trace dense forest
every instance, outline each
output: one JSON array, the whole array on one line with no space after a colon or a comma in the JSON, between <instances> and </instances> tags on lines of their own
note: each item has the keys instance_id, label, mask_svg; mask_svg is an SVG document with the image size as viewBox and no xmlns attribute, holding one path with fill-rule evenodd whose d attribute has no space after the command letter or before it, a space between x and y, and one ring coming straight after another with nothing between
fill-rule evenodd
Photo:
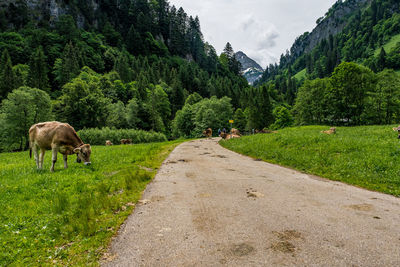
<instances>
[{"instance_id":1,"label":"dense forest","mask_svg":"<svg viewBox=\"0 0 400 267\"><path fill-rule=\"evenodd\" d=\"M228 42L223 53L218 56L214 48L203 40L199 19L187 15L183 9L172 6L165 0L149 1L145 0L105 1L58 1L56 7L49 8L49 1L19 1L4 1L0 6L0 99L1 103L0 116L1 150L25 149L27 145L27 133L30 126L36 122L54 119L70 123L76 129L109 127L119 129L125 128L158 131L170 137L199 136L204 128L211 124L215 127L227 127L235 109L251 105L249 95L256 93L240 74L240 63L235 59L233 47ZM181 124L173 120L177 112L194 104L201 106L203 118L196 114L189 118L191 131L177 127ZM214 116L219 110L219 104L226 116Z\"/></svg>"}]
</instances>

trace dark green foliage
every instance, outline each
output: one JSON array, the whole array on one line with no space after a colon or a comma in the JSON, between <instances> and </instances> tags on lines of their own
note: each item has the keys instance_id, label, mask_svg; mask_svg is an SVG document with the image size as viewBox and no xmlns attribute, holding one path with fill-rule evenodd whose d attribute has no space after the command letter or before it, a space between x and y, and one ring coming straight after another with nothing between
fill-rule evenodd
<instances>
[{"instance_id":1,"label":"dark green foliage","mask_svg":"<svg viewBox=\"0 0 400 267\"><path fill-rule=\"evenodd\" d=\"M1 55L0 68L0 99L2 99L6 97L8 93L15 89L17 85L16 82L16 77L12 67L12 62L7 50L4 50L2 56Z\"/></svg>"},{"instance_id":2,"label":"dark green foliage","mask_svg":"<svg viewBox=\"0 0 400 267\"><path fill-rule=\"evenodd\" d=\"M246 130L247 120L246 116L242 109L240 108L236 110L234 114L234 123L233 127L237 129L242 133Z\"/></svg>"},{"instance_id":3,"label":"dark green foliage","mask_svg":"<svg viewBox=\"0 0 400 267\"><path fill-rule=\"evenodd\" d=\"M273 122L273 116L272 111L273 107L270 100L270 97L267 86L263 86L250 90L248 99L249 103L248 108L249 111L248 116L248 122L247 129L254 129L261 130L270 126Z\"/></svg>"},{"instance_id":4,"label":"dark green foliage","mask_svg":"<svg viewBox=\"0 0 400 267\"><path fill-rule=\"evenodd\" d=\"M47 67L46 60L42 47L38 47L38 48L32 56L30 61L29 68L28 82L29 86L43 90L48 92L50 88L49 85L47 73L48 73Z\"/></svg>"}]
</instances>

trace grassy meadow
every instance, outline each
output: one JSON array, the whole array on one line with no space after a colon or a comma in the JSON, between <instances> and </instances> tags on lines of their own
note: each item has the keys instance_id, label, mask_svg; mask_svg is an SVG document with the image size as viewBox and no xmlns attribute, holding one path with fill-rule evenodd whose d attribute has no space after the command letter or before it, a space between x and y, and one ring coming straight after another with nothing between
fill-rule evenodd
<instances>
[{"instance_id":1,"label":"grassy meadow","mask_svg":"<svg viewBox=\"0 0 400 267\"><path fill-rule=\"evenodd\" d=\"M34 159L29 159L29 152L0 154L0 266L9 266L76 265L80 266L97 265L99 259L106 249L111 237L116 233L119 227L131 212L146 186L155 175L161 164L168 155L181 141L109 147L99 146L92 147L91 166L75 163L76 156L69 156L69 168L64 171L62 155L59 155L55 173L50 173L49 169L51 165L51 152L47 151L44 163L44 170L40 171L36 170Z\"/></svg>"},{"instance_id":2,"label":"grassy meadow","mask_svg":"<svg viewBox=\"0 0 400 267\"><path fill-rule=\"evenodd\" d=\"M321 131L330 129L326 126L307 126L282 129L274 134L261 134L220 142L222 146L237 152L272 163L294 168L306 173L313 174L333 180L340 181L372 190L382 192L400 197L400 142L397 138L397 133L392 130L392 126L337 127L337 133L333 135L322 134Z\"/></svg>"}]
</instances>

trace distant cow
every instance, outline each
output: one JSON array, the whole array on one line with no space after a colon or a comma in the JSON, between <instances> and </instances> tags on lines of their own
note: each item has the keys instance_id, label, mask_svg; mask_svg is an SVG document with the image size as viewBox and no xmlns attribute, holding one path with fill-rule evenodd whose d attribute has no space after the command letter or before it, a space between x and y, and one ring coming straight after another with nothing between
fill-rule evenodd
<instances>
[{"instance_id":1,"label":"distant cow","mask_svg":"<svg viewBox=\"0 0 400 267\"><path fill-rule=\"evenodd\" d=\"M235 135L240 136L241 135L239 130L234 128L232 128L231 131L232 134Z\"/></svg>"},{"instance_id":2,"label":"distant cow","mask_svg":"<svg viewBox=\"0 0 400 267\"><path fill-rule=\"evenodd\" d=\"M241 137L240 135L232 134L221 132L220 137L221 137L225 140L227 140L235 138L239 138Z\"/></svg>"},{"instance_id":3,"label":"distant cow","mask_svg":"<svg viewBox=\"0 0 400 267\"><path fill-rule=\"evenodd\" d=\"M32 126L29 131L30 153L30 157L32 157L32 151L33 151L36 164L38 169L42 169L45 152L47 150L52 150L52 161L51 172L54 172L54 167L57 160L57 153L59 152L63 154L64 164L64 168L67 168L67 155L77 154L77 161L79 164L82 160L85 165L90 165L91 146L88 144L84 144L75 131L69 124L54 121L50 122L39 123ZM41 152L39 157L39 148Z\"/></svg>"},{"instance_id":4,"label":"distant cow","mask_svg":"<svg viewBox=\"0 0 400 267\"><path fill-rule=\"evenodd\" d=\"M329 130L325 131L321 131L321 132L329 135L333 134L336 134L336 128L334 127L330 128Z\"/></svg>"},{"instance_id":5,"label":"distant cow","mask_svg":"<svg viewBox=\"0 0 400 267\"><path fill-rule=\"evenodd\" d=\"M399 140L400 138L400 126L394 128L393 129L392 127L393 131L397 131L399 135L398 136Z\"/></svg>"},{"instance_id":6,"label":"distant cow","mask_svg":"<svg viewBox=\"0 0 400 267\"><path fill-rule=\"evenodd\" d=\"M110 140L106 140L106 141L105 145L108 146L112 146L113 144Z\"/></svg>"},{"instance_id":7,"label":"distant cow","mask_svg":"<svg viewBox=\"0 0 400 267\"><path fill-rule=\"evenodd\" d=\"M132 139L121 139L121 144L124 144L122 145L127 144L132 144Z\"/></svg>"},{"instance_id":8,"label":"distant cow","mask_svg":"<svg viewBox=\"0 0 400 267\"><path fill-rule=\"evenodd\" d=\"M213 129L209 128L204 131L203 132L203 136L208 137L208 138L212 137L212 130Z\"/></svg>"}]
</instances>

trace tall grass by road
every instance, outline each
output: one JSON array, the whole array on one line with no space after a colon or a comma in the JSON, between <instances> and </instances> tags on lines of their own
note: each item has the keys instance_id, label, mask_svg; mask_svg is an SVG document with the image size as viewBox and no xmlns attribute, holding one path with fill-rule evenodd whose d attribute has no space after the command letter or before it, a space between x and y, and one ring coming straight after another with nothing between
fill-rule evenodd
<instances>
[{"instance_id":1,"label":"tall grass by road","mask_svg":"<svg viewBox=\"0 0 400 267\"><path fill-rule=\"evenodd\" d=\"M90 167L75 163L76 157L69 157L69 168L64 171L62 156L57 163L55 173L50 173L51 153L47 152L44 164L45 170L37 172L34 160L29 158L27 152L0 154L0 266L10 266L76 265L81 266L96 265L99 258L105 250L110 239L116 232L118 228L132 211L135 202L139 199L144 188L155 175L157 170L165 158L181 141L172 142L106 147L92 147L92 163Z\"/></svg>"},{"instance_id":2,"label":"tall grass by road","mask_svg":"<svg viewBox=\"0 0 400 267\"><path fill-rule=\"evenodd\" d=\"M321 133L322 130L329 130L328 126L308 126L283 129L274 134L263 134L244 137L227 141L221 141L222 146L237 152L272 163L294 168L304 172L324 177L333 180L340 181L372 190L400 196L400 142L397 138L397 133L392 130L392 126L337 127L337 134L329 135Z\"/></svg>"}]
</instances>

